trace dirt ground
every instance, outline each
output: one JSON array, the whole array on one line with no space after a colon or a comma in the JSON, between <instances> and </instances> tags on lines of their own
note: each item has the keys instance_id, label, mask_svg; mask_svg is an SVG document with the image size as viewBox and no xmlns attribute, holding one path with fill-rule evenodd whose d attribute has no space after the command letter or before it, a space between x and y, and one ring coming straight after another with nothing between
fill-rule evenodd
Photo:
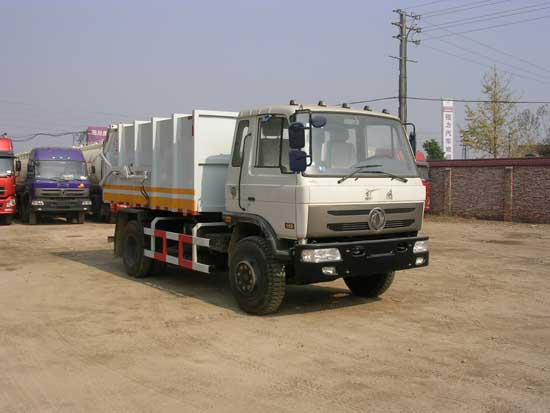
<instances>
[{"instance_id":1,"label":"dirt ground","mask_svg":"<svg viewBox=\"0 0 550 413\"><path fill-rule=\"evenodd\" d=\"M550 403L550 226L433 218L425 224L424 232L431 236L431 266L399 273L391 289L377 301L351 297L342 281L312 286L290 287L280 312L268 317L247 316L233 302L225 277L173 271L139 281L125 277L121 261L114 258L105 238L113 233L113 225L89 223L78 225L54 223L30 227L16 224L0 229L0 412L41 411L329 411L549 411Z\"/></svg>"}]
</instances>

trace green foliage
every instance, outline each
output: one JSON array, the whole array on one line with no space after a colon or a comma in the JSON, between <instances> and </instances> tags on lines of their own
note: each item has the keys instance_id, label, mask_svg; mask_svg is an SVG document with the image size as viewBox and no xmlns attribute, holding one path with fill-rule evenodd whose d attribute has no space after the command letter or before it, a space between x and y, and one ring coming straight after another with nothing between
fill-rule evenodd
<instances>
[{"instance_id":1,"label":"green foliage","mask_svg":"<svg viewBox=\"0 0 550 413\"><path fill-rule=\"evenodd\" d=\"M517 125L517 118L515 104L511 103L502 103L515 100L510 87L510 80L497 72L494 66L490 71L485 74L482 81L482 93L488 102L480 103L474 108L466 104L466 128L460 130L465 145L471 148L485 153L492 157L510 157L516 155L520 141Z\"/></svg>"},{"instance_id":2,"label":"green foliage","mask_svg":"<svg viewBox=\"0 0 550 413\"><path fill-rule=\"evenodd\" d=\"M444 152L436 139L431 139L426 141L423 144L423 149L425 150L427 157L428 160L443 160L444 158Z\"/></svg>"}]
</instances>

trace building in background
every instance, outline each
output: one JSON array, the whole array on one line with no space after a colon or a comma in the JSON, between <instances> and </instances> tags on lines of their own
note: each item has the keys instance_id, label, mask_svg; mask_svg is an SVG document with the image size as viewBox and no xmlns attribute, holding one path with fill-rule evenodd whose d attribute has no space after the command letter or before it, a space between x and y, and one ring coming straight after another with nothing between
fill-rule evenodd
<instances>
[{"instance_id":1,"label":"building in background","mask_svg":"<svg viewBox=\"0 0 550 413\"><path fill-rule=\"evenodd\" d=\"M443 148L445 159L452 160L453 158L453 151L454 115L454 106L453 101L444 100L442 103L442 128Z\"/></svg>"}]
</instances>

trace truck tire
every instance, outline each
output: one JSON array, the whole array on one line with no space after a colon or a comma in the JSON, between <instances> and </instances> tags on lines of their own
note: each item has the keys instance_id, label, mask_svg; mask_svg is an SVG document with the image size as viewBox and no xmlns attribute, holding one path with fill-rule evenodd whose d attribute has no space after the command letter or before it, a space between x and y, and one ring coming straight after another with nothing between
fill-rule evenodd
<instances>
[{"instance_id":1,"label":"truck tire","mask_svg":"<svg viewBox=\"0 0 550 413\"><path fill-rule=\"evenodd\" d=\"M144 237L142 225L137 221L129 221L124 230L123 243L123 254L122 252L124 266L128 275L135 278L142 278L149 275L152 263L152 259L144 255Z\"/></svg>"},{"instance_id":2,"label":"truck tire","mask_svg":"<svg viewBox=\"0 0 550 413\"><path fill-rule=\"evenodd\" d=\"M31 208L30 202L27 208L28 208L28 224L31 225L36 225L38 222L38 214L32 211L32 206Z\"/></svg>"},{"instance_id":3,"label":"truck tire","mask_svg":"<svg viewBox=\"0 0 550 413\"><path fill-rule=\"evenodd\" d=\"M377 297L385 292L389 288L393 281L395 273L394 271L391 272L361 277L344 277L344 281L353 294L357 296L372 298Z\"/></svg>"},{"instance_id":4,"label":"truck tire","mask_svg":"<svg viewBox=\"0 0 550 413\"><path fill-rule=\"evenodd\" d=\"M284 298L286 285L284 266L275 260L271 247L265 239L257 236L251 236L240 240L235 246L230 260L229 279L232 292L240 308L249 314L262 315L269 314L278 310Z\"/></svg>"},{"instance_id":5,"label":"truck tire","mask_svg":"<svg viewBox=\"0 0 550 413\"><path fill-rule=\"evenodd\" d=\"M84 224L85 220L85 212L78 212L77 215L77 220L76 218L77 224Z\"/></svg>"}]
</instances>

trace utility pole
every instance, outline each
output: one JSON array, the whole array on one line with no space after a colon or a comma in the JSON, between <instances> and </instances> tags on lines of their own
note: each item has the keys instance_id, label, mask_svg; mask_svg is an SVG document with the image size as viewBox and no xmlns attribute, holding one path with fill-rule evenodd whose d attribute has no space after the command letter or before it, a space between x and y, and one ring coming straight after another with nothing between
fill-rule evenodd
<instances>
[{"instance_id":1,"label":"utility pole","mask_svg":"<svg viewBox=\"0 0 550 413\"><path fill-rule=\"evenodd\" d=\"M393 56L388 56L390 57L399 60L399 117L402 123L407 123L407 62L417 63L418 62L407 58L407 45L409 41L417 45L421 42L418 40L409 40L409 35L412 33L420 33L421 29L416 26L416 22L420 19L419 15L408 14L405 10L397 9L393 11L399 15L399 22L391 23L399 28L399 34L392 37L400 40L399 57ZM407 17L411 18L413 22L411 26L407 26Z\"/></svg>"}]
</instances>

